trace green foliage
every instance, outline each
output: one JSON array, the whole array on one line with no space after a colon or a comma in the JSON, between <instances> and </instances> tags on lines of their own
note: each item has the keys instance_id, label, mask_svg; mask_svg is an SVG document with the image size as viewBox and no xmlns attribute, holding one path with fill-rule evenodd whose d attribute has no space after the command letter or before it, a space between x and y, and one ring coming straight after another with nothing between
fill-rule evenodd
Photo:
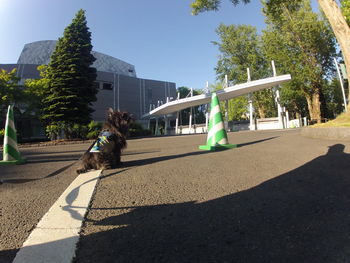
<instances>
[{"instance_id":1,"label":"green foliage","mask_svg":"<svg viewBox=\"0 0 350 263\"><path fill-rule=\"evenodd\" d=\"M13 69L13 70L9 72L3 69L0 69L0 109L6 108L8 105L13 104L22 100L23 100L23 90L19 85L18 83L20 79L16 75L16 69Z\"/></svg>"},{"instance_id":2,"label":"green foliage","mask_svg":"<svg viewBox=\"0 0 350 263\"><path fill-rule=\"evenodd\" d=\"M233 84L245 82L248 80L247 68L250 68L250 76L251 80L263 78L271 75L271 71L264 57L263 48L263 43L260 36L257 33L256 28L248 25L225 25L221 24L216 31L221 41L212 43L218 46L221 53L217 64L216 71L219 79L223 80L226 74ZM253 93L254 108L258 110L258 116L263 117L274 116L276 112L272 91L270 89ZM248 106L248 101L246 97L229 100L229 120L239 120L246 117L246 114ZM239 105L243 107L242 109L238 109Z\"/></svg>"},{"instance_id":3,"label":"green foliage","mask_svg":"<svg viewBox=\"0 0 350 263\"><path fill-rule=\"evenodd\" d=\"M215 69L219 79L223 81L226 74L233 84L245 82L247 81L247 68L250 68L251 76L252 80L267 76L268 75L267 71L268 67L262 52L262 44L260 36L258 35L255 27L248 25L228 25L220 24L216 31L220 39L220 42L213 42L213 44L218 46L220 53L219 60Z\"/></svg>"},{"instance_id":4,"label":"green foliage","mask_svg":"<svg viewBox=\"0 0 350 263\"><path fill-rule=\"evenodd\" d=\"M298 109L300 113L304 107L306 97L307 105L311 119L321 120L321 111L325 105L319 106L323 96L322 91L323 79L331 77L334 69L332 57L335 56L335 40L331 30L323 18L312 12L310 4L308 0L302 0L297 8L294 4L291 9L288 5L282 5L278 6L279 14L266 12L270 9L265 8L266 21L268 25L267 30L263 31L264 50L266 57L275 61L279 72L292 74L292 81L283 86L283 92L281 96L282 104L294 112Z\"/></svg>"},{"instance_id":5,"label":"green foliage","mask_svg":"<svg viewBox=\"0 0 350 263\"><path fill-rule=\"evenodd\" d=\"M327 106L326 118L328 119L332 119L341 114L344 110L344 105L343 97L340 84L338 79L336 78L331 79L333 80L325 81L323 86L322 87L323 92Z\"/></svg>"},{"instance_id":6,"label":"green foliage","mask_svg":"<svg viewBox=\"0 0 350 263\"><path fill-rule=\"evenodd\" d=\"M248 97L246 96L241 96L233 99L228 100L228 119L229 121L236 120L242 120L246 119L247 114L248 110ZM224 87L222 83L217 83L213 85L210 86L213 91L217 91L223 89ZM225 102L221 101L220 102L220 109L223 116L224 118L225 114L225 106L226 108Z\"/></svg>"},{"instance_id":7,"label":"green foliage","mask_svg":"<svg viewBox=\"0 0 350 263\"><path fill-rule=\"evenodd\" d=\"M194 117L196 121L196 123L204 123L205 121L205 115L204 110L205 112L205 106L195 106L197 107L193 107L193 114L192 123L194 123ZM181 110L180 121L180 125L189 125L190 108L187 109ZM190 95L191 89L187 87L178 87L177 91L180 93L180 98L184 98L192 96ZM202 94L202 90L193 90L193 96L197 95Z\"/></svg>"},{"instance_id":8,"label":"green foliage","mask_svg":"<svg viewBox=\"0 0 350 263\"><path fill-rule=\"evenodd\" d=\"M196 15L201 12L208 11L217 11L219 8L221 1L222 0L195 0L191 3L192 13L194 15ZM249 0L229 0L235 5L236 5L241 2L244 3L248 3L251 1Z\"/></svg>"},{"instance_id":9,"label":"green foliage","mask_svg":"<svg viewBox=\"0 0 350 263\"><path fill-rule=\"evenodd\" d=\"M49 81L47 77L47 66L45 65L41 65L36 69L39 71L40 77L39 79L27 79L25 82L25 86L24 93L26 98L27 106L27 111L33 113L37 118L41 119L41 115L43 110L43 107L44 91L48 89L49 85Z\"/></svg>"},{"instance_id":10,"label":"green foliage","mask_svg":"<svg viewBox=\"0 0 350 263\"><path fill-rule=\"evenodd\" d=\"M77 124L73 124L73 125L70 129L70 137L73 139L83 139L83 140L87 138L88 130L88 126L86 125Z\"/></svg>"},{"instance_id":11,"label":"green foliage","mask_svg":"<svg viewBox=\"0 0 350 263\"><path fill-rule=\"evenodd\" d=\"M129 130L129 136L132 137L149 136L152 134L150 129L144 129L141 124L137 123L138 122L134 122L130 125Z\"/></svg>"},{"instance_id":12,"label":"green foliage","mask_svg":"<svg viewBox=\"0 0 350 263\"><path fill-rule=\"evenodd\" d=\"M269 23L274 25L275 29L281 29L285 33L287 37L286 41L290 41L290 35L294 33L294 46L290 46L288 50L282 50L278 53L285 53L284 56L289 52L299 54L299 59L303 56L302 60L310 60L310 64L314 64L314 68L299 67L299 60L289 67L294 67L294 71L302 72L302 68L305 74L293 75L293 78L297 76L299 83L299 89L303 82L311 81L315 84L319 75L324 76L325 72L329 70L329 58L323 60L325 54L334 53L334 40L329 37L333 30L337 36L337 39L342 49L346 61L349 61L349 55L345 43L349 43L349 35L343 33L347 31L342 27L337 26L337 21L342 21L343 17L338 12L339 5L338 1L331 0L327 0L319 7L324 8L324 16L330 22L332 21L332 31L327 23L318 19L319 24L315 23L315 19L310 16L301 15L304 8L304 13L310 13L310 1L298 0L262 0L264 6L264 12L268 17ZM197 14L205 11L218 10L222 0L194 0L191 5L193 14ZM305 93L308 93L308 108L312 110L311 115L318 115L317 110L315 99L319 96L315 96L315 91L322 97L320 89L320 81L316 89L306 85L303 89ZM342 13L349 26L350 16L350 0L339 0ZM315 44L319 40L321 45L317 48L314 44L311 50L309 44L303 45L311 40ZM230 0L234 5L240 2L249 3L251 0ZM272 45L275 39L270 35ZM289 29L286 29L286 24L290 24ZM306 74L311 80L304 78ZM290 21L294 19L292 27ZM299 17L294 16L299 12ZM348 72L350 67L347 63ZM329 45L324 45L327 41ZM298 53L301 49L303 53ZM282 37L284 33L280 33ZM310 98L314 95L314 99ZM298 44L300 46L295 48Z\"/></svg>"},{"instance_id":13,"label":"green foliage","mask_svg":"<svg viewBox=\"0 0 350 263\"><path fill-rule=\"evenodd\" d=\"M88 129L87 138L90 139L96 139L98 136L102 128L102 123L97 122L93 121L91 121L88 125Z\"/></svg>"},{"instance_id":14,"label":"green foliage","mask_svg":"<svg viewBox=\"0 0 350 263\"><path fill-rule=\"evenodd\" d=\"M350 0L342 0L341 2L340 0L342 13L343 14L346 20L348 25L350 25Z\"/></svg>"},{"instance_id":15,"label":"green foliage","mask_svg":"<svg viewBox=\"0 0 350 263\"><path fill-rule=\"evenodd\" d=\"M93 110L91 107L93 101L96 101L97 88L93 84L96 77L96 69L91 67L95 59L92 55L91 34L87 25L84 10L79 10L76 15L71 24L65 28L63 37L59 39L55 49L51 57L51 61L48 66L45 72L45 79L43 85L43 113L42 118L45 124L56 124L59 122L64 122L66 126L71 126L75 123L80 124L87 124L91 119L91 114Z\"/></svg>"},{"instance_id":16,"label":"green foliage","mask_svg":"<svg viewBox=\"0 0 350 263\"><path fill-rule=\"evenodd\" d=\"M0 129L0 144L3 144L4 137L5 133L5 129Z\"/></svg>"},{"instance_id":17,"label":"green foliage","mask_svg":"<svg viewBox=\"0 0 350 263\"><path fill-rule=\"evenodd\" d=\"M78 124L77 123L68 125L67 124L63 122L59 122L55 124L47 125L46 128L46 133L48 137L52 140L62 139L61 137L64 132L65 138L66 139L70 140L79 139L96 139L98 136L100 132L102 127L102 123L91 121L88 125L84 125Z\"/></svg>"},{"instance_id":18,"label":"green foliage","mask_svg":"<svg viewBox=\"0 0 350 263\"><path fill-rule=\"evenodd\" d=\"M51 139L49 140L56 140L58 139L60 134L61 134L62 127L60 125L56 124L51 124L53 125L47 125L45 131L46 131L46 135Z\"/></svg>"}]
</instances>

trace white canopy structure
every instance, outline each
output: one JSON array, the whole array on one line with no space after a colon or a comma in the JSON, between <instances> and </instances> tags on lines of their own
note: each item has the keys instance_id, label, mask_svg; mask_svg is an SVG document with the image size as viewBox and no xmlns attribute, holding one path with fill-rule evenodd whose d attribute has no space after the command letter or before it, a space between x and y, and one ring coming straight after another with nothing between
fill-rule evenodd
<instances>
[{"instance_id":1,"label":"white canopy structure","mask_svg":"<svg viewBox=\"0 0 350 263\"><path fill-rule=\"evenodd\" d=\"M247 94L260 90L276 86L292 79L290 74L285 74L287 75L282 75L248 82L236 85L217 91L217 95L220 101L222 101L230 99ZM188 108L204 104L210 103L211 99L211 94L209 93L194 96L176 100L168 102L152 110L147 114L143 117L149 117L165 115L173 113Z\"/></svg>"}]
</instances>

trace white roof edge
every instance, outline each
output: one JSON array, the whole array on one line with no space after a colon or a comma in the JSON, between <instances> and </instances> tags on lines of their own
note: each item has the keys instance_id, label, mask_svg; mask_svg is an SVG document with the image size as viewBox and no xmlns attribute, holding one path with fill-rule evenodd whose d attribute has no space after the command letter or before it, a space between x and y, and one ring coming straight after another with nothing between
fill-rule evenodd
<instances>
[{"instance_id":1,"label":"white roof edge","mask_svg":"<svg viewBox=\"0 0 350 263\"><path fill-rule=\"evenodd\" d=\"M270 88L291 80L291 74L287 74L285 75L281 75L279 76L266 78L239 84L217 91L217 93L219 100L225 100L230 99L263 89ZM211 93L207 93L194 96L172 101L166 103L154 109L148 113L142 116L147 117L163 115L169 114L184 109L191 107L200 105L210 103L211 97Z\"/></svg>"}]
</instances>

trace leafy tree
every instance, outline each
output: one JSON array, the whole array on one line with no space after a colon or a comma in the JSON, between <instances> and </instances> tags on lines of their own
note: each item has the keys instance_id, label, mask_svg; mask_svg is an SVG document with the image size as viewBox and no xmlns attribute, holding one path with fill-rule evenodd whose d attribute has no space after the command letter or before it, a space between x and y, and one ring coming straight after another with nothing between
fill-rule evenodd
<instances>
[{"instance_id":1,"label":"leafy tree","mask_svg":"<svg viewBox=\"0 0 350 263\"><path fill-rule=\"evenodd\" d=\"M298 91L302 92L306 99L310 118L319 122L321 121L321 115L325 116L326 114L324 97L322 91L323 79L331 76L334 65L333 64L332 56L335 56L335 45L333 35L330 29L323 19L312 12L311 6L309 0L302 0L298 6L291 6L282 4L278 6L280 15L277 16L265 9L266 20L268 27L263 36L266 55L268 58L273 59L280 65L282 70L292 74L292 81L286 87L292 90L288 94L299 95ZM293 105L300 105L300 101L293 100Z\"/></svg>"},{"instance_id":2,"label":"leafy tree","mask_svg":"<svg viewBox=\"0 0 350 263\"><path fill-rule=\"evenodd\" d=\"M205 106L195 106L197 107L193 107L193 114L192 123L194 123L194 117L195 119L196 123L205 123L205 115L204 110L205 112ZM190 108L187 109L181 110L180 121L181 125L189 125ZM184 87L178 87L177 91L180 93L180 98L185 98L190 96L191 89L183 86ZM193 90L193 96L197 95L202 94L202 91L198 90Z\"/></svg>"},{"instance_id":3,"label":"leafy tree","mask_svg":"<svg viewBox=\"0 0 350 263\"><path fill-rule=\"evenodd\" d=\"M228 100L228 119L229 121L236 120L243 120L247 118L248 104L248 97L246 96L241 96ZM223 89L224 87L225 86L221 83L217 83L213 85L212 84L211 88L213 91L217 91ZM220 104L221 111L224 118L225 112L225 106L226 108L225 102L221 101Z\"/></svg>"},{"instance_id":4,"label":"leafy tree","mask_svg":"<svg viewBox=\"0 0 350 263\"><path fill-rule=\"evenodd\" d=\"M92 48L91 41L91 34L87 25L85 14L84 10L79 10L76 15L71 24L65 28L63 37L59 39L45 73L45 77L48 81L46 86L45 79L43 94L43 114L42 118L44 123L52 125L61 124L67 133L69 127L74 123L79 124L87 124L91 119L92 107L92 102L96 100L97 89L93 84L96 78L96 69L91 67L95 59L91 53Z\"/></svg>"},{"instance_id":5,"label":"leafy tree","mask_svg":"<svg viewBox=\"0 0 350 263\"><path fill-rule=\"evenodd\" d=\"M269 76L272 73L264 57L261 38L257 33L256 28L248 25L228 25L220 24L216 31L220 38L220 42L212 42L218 46L221 53L216 69L219 80L223 80L226 74L233 84L245 82L247 81L247 68L249 68L251 73L251 80L258 79ZM258 109L258 115L262 118L269 117L278 115L275 106L272 90L262 90L264 91L253 92L253 98L254 108ZM232 107L229 108L229 113L233 107L237 109L237 106L247 104L247 99L239 98L229 103ZM242 110L238 110L237 114L233 113L229 114L230 120L242 117L241 111L246 111L247 105Z\"/></svg>"},{"instance_id":6,"label":"leafy tree","mask_svg":"<svg viewBox=\"0 0 350 263\"><path fill-rule=\"evenodd\" d=\"M321 8L328 20L339 44L342 52L347 70L347 75L350 76L350 28L346 21L346 20L341 11L341 8L336 0L317 0ZM204 11L218 10L221 2L221 0L194 0L191 5L193 14L197 14ZM281 4L287 5L291 9L298 6L304 0L263 0L267 5L268 13L274 16L278 17L279 13L274 11L280 9ZM239 3L248 3L252 0L230 0L235 6ZM345 9L345 17L347 14L348 0L343 0L343 10ZM349 93L349 102L350 100L350 91ZM349 103L348 105L349 109L350 107Z\"/></svg>"},{"instance_id":7,"label":"leafy tree","mask_svg":"<svg viewBox=\"0 0 350 263\"><path fill-rule=\"evenodd\" d=\"M325 96L325 101L327 105L327 113L326 118L331 119L335 118L337 116L343 112L344 108L343 103L344 105L343 97L339 81L337 78L334 78L329 80L325 80L322 88L324 96Z\"/></svg>"},{"instance_id":8,"label":"leafy tree","mask_svg":"<svg viewBox=\"0 0 350 263\"><path fill-rule=\"evenodd\" d=\"M348 25L350 25L350 0L344 0L340 1L341 5L341 9L344 16Z\"/></svg>"},{"instance_id":9,"label":"leafy tree","mask_svg":"<svg viewBox=\"0 0 350 263\"><path fill-rule=\"evenodd\" d=\"M20 79L20 78L16 76L16 69L14 69L9 72L3 69L0 69L0 109L4 109L9 105L14 103L17 102L23 98L23 89L21 89L18 83Z\"/></svg>"},{"instance_id":10,"label":"leafy tree","mask_svg":"<svg viewBox=\"0 0 350 263\"><path fill-rule=\"evenodd\" d=\"M27 98L27 104L28 109L27 110L35 115L36 117L41 118L42 113L44 105L43 102L44 97L45 93L44 94L45 90L48 90L49 84L49 80L47 77L47 66L45 65L40 65L42 66L38 66L37 70L39 71L40 77L39 79L27 79L25 83L25 88L24 92Z\"/></svg>"}]
</instances>

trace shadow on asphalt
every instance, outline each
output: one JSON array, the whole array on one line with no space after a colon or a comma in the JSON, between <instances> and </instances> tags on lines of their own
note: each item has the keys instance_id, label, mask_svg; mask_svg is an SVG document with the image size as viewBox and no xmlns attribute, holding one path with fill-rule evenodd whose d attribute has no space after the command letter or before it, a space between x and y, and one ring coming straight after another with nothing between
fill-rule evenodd
<instances>
[{"instance_id":1,"label":"shadow on asphalt","mask_svg":"<svg viewBox=\"0 0 350 263\"><path fill-rule=\"evenodd\" d=\"M149 206L118 207L110 208L93 208L97 209L119 210L126 213L116 216L108 217L98 221L90 221L99 228L107 230L81 237L75 262L260 262L318 262L348 262L350 257L350 172L350 154L344 153L344 145L337 144L330 147L327 153L289 172L267 181L253 188L202 203L190 202ZM16 250L0 251L0 261L10 256L15 254ZM41 245L47 247L60 247L65 240Z\"/></svg>"},{"instance_id":2,"label":"shadow on asphalt","mask_svg":"<svg viewBox=\"0 0 350 263\"><path fill-rule=\"evenodd\" d=\"M129 161L124 162L122 163L122 167L127 167L140 166L154 163L164 161L175 159L192 156L207 154L211 154L214 152L208 151L196 151L198 152L193 152L181 154L165 156L155 157L144 159ZM260 143L277 138L279 137L277 136L269 138L268 138L256 141L240 144L237 145L237 147L243 147L254 144ZM230 149L221 149L220 151L225 151ZM234 150L235 149L231 149L232 150Z\"/></svg>"},{"instance_id":3,"label":"shadow on asphalt","mask_svg":"<svg viewBox=\"0 0 350 263\"><path fill-rule=\"evenodd\" d=\"M191 202L150 206L120 207L99 209L124 210L123 214L92 222L101 229L107 228L108 230L81 237L76 262L228 262L348 262L350 257L350 172L350 155L343 152L345 145L337 144L330 147L328 153L315 159L296 169L265 182L251 189L201 203Z\"/></svg>"},{"instance_id":4,"label":"shadow on asphalt","mask_svg":"<svg viewBox=\"0 0 350 263\"><path fill-rule=\"evenodd\" d=\"M256 141L245 143L236 145L238 146L236 147L244 147L246 146L255 144L271 140L279 137L280 136L275 136L273 137L272 137Z\"/></svg>"},{"instance_id":5,"label":"shadow on asphalt","mask_svg":"<svg viewBox=\"0 0 350 263\"><path fill-rule=\"evenodd\" d=\"M42 151L28 150L24 152L26 157L33 155L35 156L40 155L46 155L51 154L55 155L59 154L74 153L80 153L81 156L83 153L83 151L81 150L74 150L60 151L62 152L56 151Z\"/></svg>"},{"instance_id":6,"label":"shadow on asphalt","mask_svg":"<svg viewBox=\"0 0 350 263\"><path fill-rule=\"evenodd\" d=\"M8 179L9 178L1 179L0 185L1 184L5 183L14 184L19 184L26 183L30 182L44 179L52 177L57 175L63 172L75 164L75 162L73 162L51 173L44 177L40 178L35 178L31 179L27 178Z\"/></svg>"}]
</instances>

